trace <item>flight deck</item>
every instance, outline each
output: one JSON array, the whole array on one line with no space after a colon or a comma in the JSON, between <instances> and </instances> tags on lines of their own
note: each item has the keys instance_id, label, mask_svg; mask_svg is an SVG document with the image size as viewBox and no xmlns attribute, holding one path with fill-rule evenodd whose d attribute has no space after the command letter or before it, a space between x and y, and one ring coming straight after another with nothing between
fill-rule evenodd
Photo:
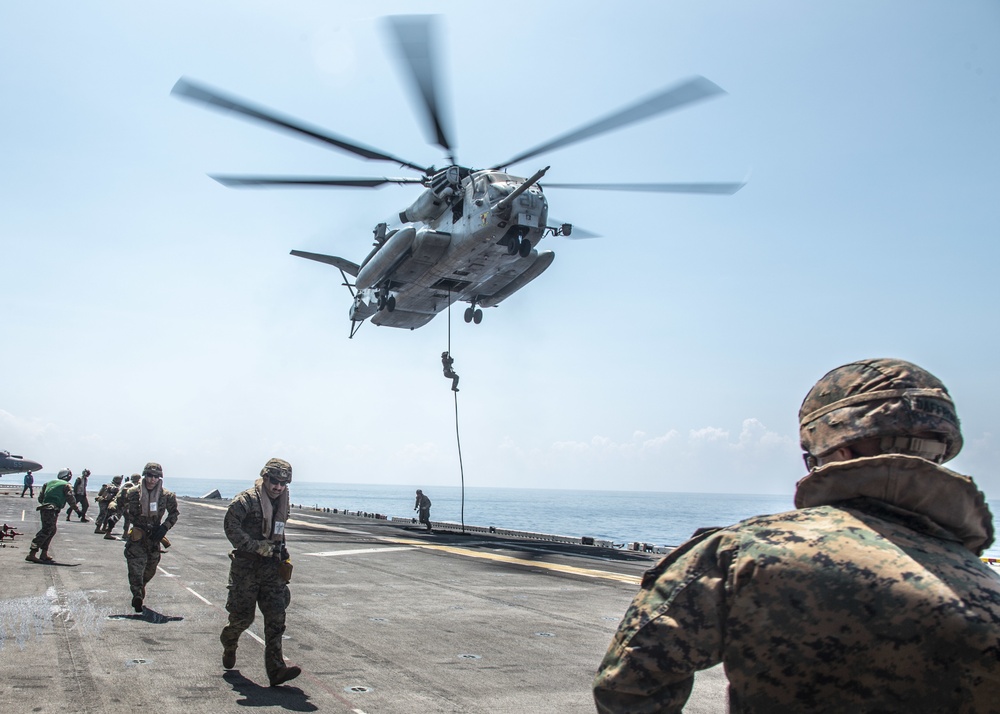
<instances>
[{"instance_id":1,"label":"flight deck","mask_svg":"<svg viewBox=\"0 0 1000 714\"><path fill-rule=\"evenodd\" d=\"M261 615L240 640L235 670L222 669L219 635L227 619L225 607L230 545L222 532L222 519L229 501L179 497L180 517L154 579L148 585L143 614L132 612L122 543L94 533L93 524L61 519L50 552L58 564L42 565L23 561L39 523L34 500L0 489L0 521L22 533L0 546L0 710L7 712L96 713L130 711L183 712L316 711L360 714L594 712L589 683L645 571L660 555L480 533L424 532L423 527L294 506L286 531L294 569L283 654L303 675L285 685L269 689L264 671ZM699 674L686 712L726 712L726 681L720 666Z\"/></svg>"}]
</instances>

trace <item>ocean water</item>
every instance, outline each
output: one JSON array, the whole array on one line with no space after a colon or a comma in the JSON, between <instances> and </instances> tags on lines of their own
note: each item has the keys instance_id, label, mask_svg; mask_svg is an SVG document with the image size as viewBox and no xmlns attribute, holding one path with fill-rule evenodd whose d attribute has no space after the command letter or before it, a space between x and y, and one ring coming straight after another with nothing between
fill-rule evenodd
<instances>
[{"instance_id":1,"label":"ocean water","mask_svg":"<svg viewBox=\"0 0 1000 714\"><path fill-rule=\"evenodd\" d=\"M465 525L488 526L570 536L588 536L620 543L642 542L662 546L676 546L688 539L697 528L728 525L755 515L786 511L794 508L792 495L699 494L695 493L636 492L465 487L464 520ZM293 504L382 514L391 517L414 517L415 488L407 486L293 482L290 493ZM431 518L436 521L463 522L462 493L460 487L424 487L425 492L432 501ZM167 485L179 495L200 497L216 488L226 500L249 486L249 481L204 480L172 478ZM1000 502L989 502L993 514L1000 514ZM1000 557L1000 546L986 552L990 557Z\"/></svg>"}]
</instances>

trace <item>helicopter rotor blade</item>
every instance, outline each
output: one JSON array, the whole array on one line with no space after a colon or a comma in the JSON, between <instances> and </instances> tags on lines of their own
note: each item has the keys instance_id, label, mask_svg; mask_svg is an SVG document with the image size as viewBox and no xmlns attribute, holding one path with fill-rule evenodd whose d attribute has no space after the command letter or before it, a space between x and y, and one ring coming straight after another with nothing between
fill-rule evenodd
<instances>
[{"instance_id":1,"label":"helicopter rotor blade","mask_svg":"<svg viewBox=\"0 0 1000 714\"><path fill-rule=\"evenodd\" d=\"M171 93L181 98L201 103L217 109L230 112L319 141L369 160L387 161L419 171L426 175L432 172L430 168L415 164L347 139L335 135L264 108L256 106L203 85L198 84L182 77L172 88Z\"/></svg>"},{"instance_id":2,"label":"helicopter rotor blade","mask_svg":"<svg viewBox=\"0 0 1000 714\"><path fill-rule=\"evenodd\" d=\"M227 187L234 188L313 187L334 187L377 188L387 184L418 184L423 185L424 181L418 178L408 177L301 177L251 176L219 175L210 175L212 179Z\"/></svg>"},{"instance_id":3,"label":"helicopter rotor blade","mask_svg":"<svg viewBox=\"0 0 1000 714\"><path fill-rule=\"evenodd\" d=\"M408 72L414 92L418 97L422 105L428 125L429 140L446 150L450 164L456 163L452 147L443 123L439 89L441 84L438 78L437 62L432 35L437 21L436 16L424 15L407 15L386 17L386 25L390 28L400 60Z\"/></svg>"},{"instance_id":4,"label":"helicopter rotor blade","mask_svg":"<svg viewBox=\"0 0 1000 714\"><path fill-rule=\"evenodd\" d=\"M731 195L740 190L747 183L743 182L676 183L611 183L607 184L587 183L551 183L545 182L543 189L558 188L620 191L637 192L674 193L701 194Z\"/></svg>"},{"instance_id":5,"label":"helicopter rotor blade","mask_svg":"<svg viewBox=\"0 0 1000 714\"><path fill-rule=\"evenodd\" d=\"M510 166L524 160L628 125L726 92L717 85L704 77L697 76L668 88L612 114L576 129L493 167L499 169Z\"/></svg>"}]
</instances>

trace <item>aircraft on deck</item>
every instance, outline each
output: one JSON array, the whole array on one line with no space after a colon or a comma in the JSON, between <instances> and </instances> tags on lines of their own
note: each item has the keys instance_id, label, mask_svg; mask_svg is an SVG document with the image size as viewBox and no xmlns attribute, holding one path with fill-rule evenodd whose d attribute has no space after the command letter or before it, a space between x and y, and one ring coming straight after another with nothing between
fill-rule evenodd
<instances>
[{"instance_id":1,"label":"aircraft on deck","mask_svg":"<svg viewBox=\"0 0 1000 714\"><path fill-rule=\"evenodd\" d=\"M41 470L43 466L39 463L34 461L24 459L24 457L19 455L13 455L8 451L4 450L0 452L0 476L10 474L24 473L29 471L34 472Z\"/></svg>"},{"instance_id":2,"label":"aircraft on deck","mask_svg":"<svg viewBox=\"0 0 1000 714\"><path fill-rule=\"evenodd\" d=\"M540 181L549 167L542 168L526 179L505 170L527 159L723 93L717 85L702 77L691 78L489 168L477 169L458 165L441 115L431 16L395 16L387 20L428 124L430 141L446 151L448 165L441 169L404 160L183 78L176 83L171 94L311 139L369 160L385 161L423 174L418 177L211 176L226 187L334 187L375 188L388 184L415 184L424 187L423 193L395 219L378 223L374 229L374 249L359 263L337 256L294 250L290 254L338 267L352 297L350 338L367 318L375 325L413 329L423 326L454 302L469 302L463 319L479 324L484 307L494 307L539 276L553 263L554 252L535 248L545 236L589 237L569 224L550 221L549 206ZM544 183L544 187L673 193L733 194L745 183ZM483 114L483 130L490 131L495 123L509 123L511 115L504 111Z\"/></svg>"}]
</instances>

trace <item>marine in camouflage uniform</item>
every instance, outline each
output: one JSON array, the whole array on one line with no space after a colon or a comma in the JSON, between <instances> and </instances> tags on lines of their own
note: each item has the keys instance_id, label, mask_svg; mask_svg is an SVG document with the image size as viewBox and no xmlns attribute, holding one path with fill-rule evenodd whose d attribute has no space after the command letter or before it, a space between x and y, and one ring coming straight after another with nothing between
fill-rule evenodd
<instances>
[{"instance_id":1,"label":"marine in camouflage uniform","mask_svg":"<svg viewBox=\"0 0 1000 714\"><path fill-rule=\"evenodd\" d=\"M141 484L125 491L121 512L128 514L132 527L125 535L124 556L126 560L133 608L136 612L142 612L148 582L154 577L161 555L161 541L169 529L176 524L179 514L175 493L162 488L163 471L160 464L151 461L144 466Z\"/></svg>"},{"instance_id":2,"label":"marine in camouflage uniform","mask_svg":"<svg viewBox=\"0 0 1000 714\"><path fill-rule=\"evenodd\" d=\"M285 546L285 525L289 512L288 485L293 477L290 463L281 459L269 459L253 487L238 494L229 505L224 522L224 530L234 549L230 554L231 564L226 607L230 618L220 637L223 648L223 666L228 669L234 668L239 637L255 621L255 608L259 607L264 619L265 667L271 686L277 686L299 675L300 667L286 667L282 652L282 637L285 630L285 614L290 601L289 581L291 572L288 552Z\"/></svg>"},{"instance_id":3,"label":"marine in camouflage uniform","mask_svg":"<svg viewBox=\"0 0 1000 714\"><path fill-rule=\"evenodd\" d=\"M141 474L133 473L129 481L125 481L118 490L112 501L108 505L108 511L103 530L105 534L104 538L110 540L116 540L116 536L112 534L119 519L123 520L123 536L128 534L130 526L130 520L128 512L124 507L128 490L137 488L142 478Z\"/></svg>"},{"instance_id":4,"label":"marine in camouflage uniform","mask_svg":"<svg viewBox=\"0 0 1000 714\"><path fill-rule=\"evenodd\" d=\"M51 543L57 531L58 517L63 507L68 505L70 509L79 511L74 496L72 487L68 483L73 474L70 469L62 469L58 474L57 478L46 483L42 486L38 498L39 505L36 509L39 513L41 526L31 543L29 553L26 557L25 561L48 563L53 561L48 552ZM41 549L41 556L36 555Z\"/></svg>"},{"instance_id":5,"label":"marine in camouflage uniform","mask_svg":"<svg viewBox=\"0 0 1000 714\"><path fill-rule=\"evenodd\" d=\"M122 480L122 476L114 476L111 483L103 484L95 500L97 501L99 509L98 516L95 522L95 533L102 533L106 528L106 523L109 507L119 491L120 485Z\"/></svg>"},{"instance_id":6,"label":"marine in camouflage uniform","mask_svg":"<svg viewBox=\"0 0 1000 714\"><path fill-rule=\"evenodd\" d=\"M428 532L432 532L432 525L430 519L431 500L420 489L416 489L416 493L414 510L418 510L418 519L419 523L424 524Z\"/></svg>"},{"instance_id":7,"label":"marine in camouflage uniform","mask_svg":"<svg viewBox=\"0 0 1000 714\"><path fill-rule=\"evenodd\" d=\"M943 384L918 366L896 360L867 360L832 370L807 396L800 411L800 434L811 472L796 485L795 511L755 518L693 538L648 571L607 652L593 685L598 712L680 712L690 693L695 672L722 662L729 679L730 712L1000 712L1000 577L978 557L994 540L992 516L973 480L938 465L956 455L963 443L953 404Z\"/></svg>"}]
</instances>

